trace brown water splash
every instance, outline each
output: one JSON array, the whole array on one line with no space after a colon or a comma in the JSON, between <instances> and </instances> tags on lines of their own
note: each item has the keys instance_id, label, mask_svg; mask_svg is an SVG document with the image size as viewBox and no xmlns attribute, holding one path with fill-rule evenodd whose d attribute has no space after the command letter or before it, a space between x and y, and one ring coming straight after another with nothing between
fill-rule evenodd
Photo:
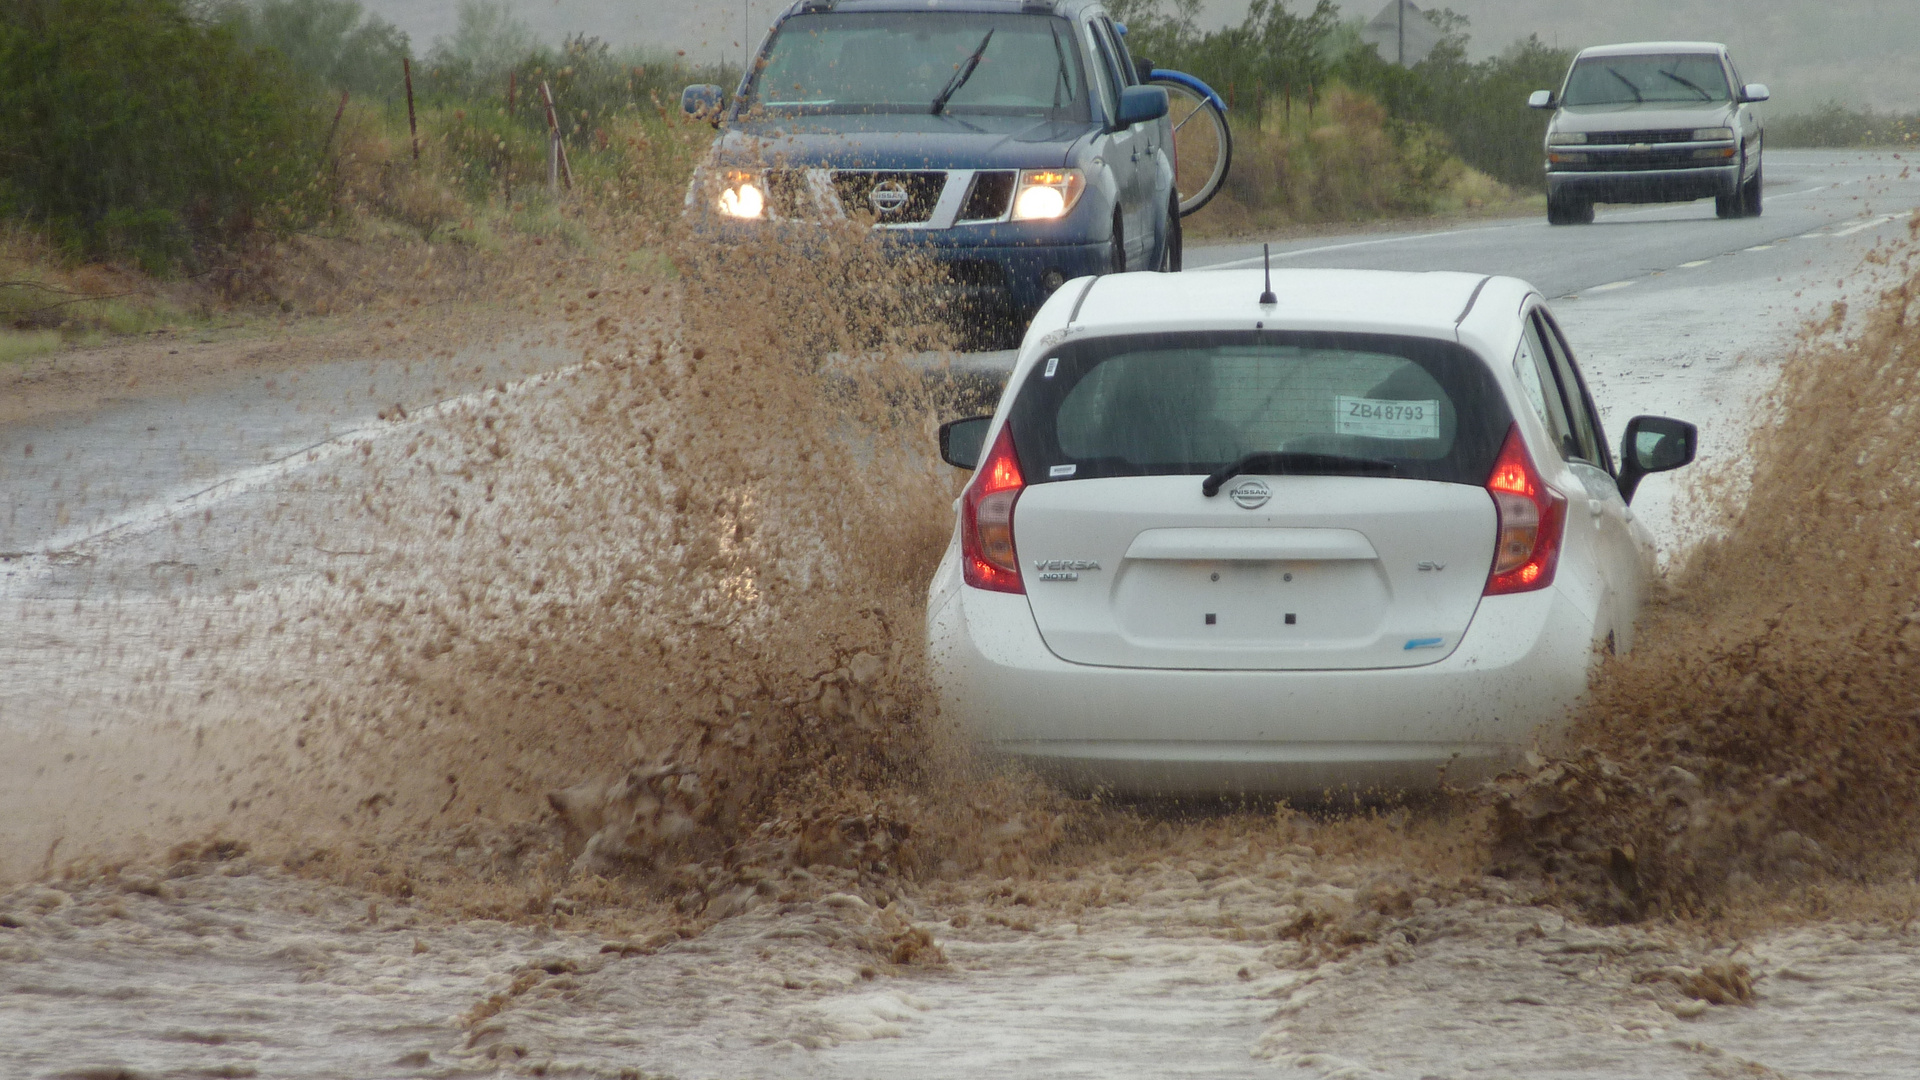
<instances>
[{"instance_id":1,"label":"brown water splash","mask_svg":"<svg viewBox=\"0 0 1920 1080\"><path fill-rule=\"evenodd\" d=\"M693 912L785 868L812 866L875 879L979 867L1020 868L1060 837L1054 799L1020 780L984 774L936 717L927 688L921 628L925 584L947 541L958 478L932 455L934 418L954 389L901 363L904 355L941 345L945 332L928 314L940 282L930 266L884 253L864 228L814 231L804 247L776 239L721 244L690 234L677 241L682 278L673 293L606 283L568 301L588 362L559 380L467 410L406 446L374 451L353 483L356 522L385 554L361 574L338 581L312 646L331 671L300 721L305 788L355 793L342 834L402 862L461 828L476 838L506 822L554 821L557 828L515 849L511 872L564 878L630 875Z\"/></svg>"},{"instance_id":2,"label":"brown water splash","mask_svg":"<svg viewBox=\"0 0 1920 1080\"><path fill-rule=\"evenodd\" d=\"M1479 792L1495 808L1494 860L1504 873L1543 877L1567 897L1607 916L1629 918L1653 911L1704 912L1812 882L1910 880L1916 869L1915 827L1920 824L1920 452L1920 331L1913 307L1920 283L1909 255L1895 285L1882 292L1847 335L1844 307L1806 331L1774 394L1775 421L1754 436L1750 495L1729 517L1724 535L1703 545L1648 612L1633 656L1606 664L1563 752L1538 757Z\"/></svg>"}]
</instances>

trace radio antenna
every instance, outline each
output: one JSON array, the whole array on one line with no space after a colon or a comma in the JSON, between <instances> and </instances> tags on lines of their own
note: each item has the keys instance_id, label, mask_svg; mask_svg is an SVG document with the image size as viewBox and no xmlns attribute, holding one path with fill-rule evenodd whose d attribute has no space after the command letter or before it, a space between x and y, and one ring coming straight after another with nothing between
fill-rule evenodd
<instances>
[{"instance_id":1,"label":"radio antenna","mask_svg":"<svg viewBox=\"0 0 1920 1080\"><path fill-rule=\"evenodd\" d=\"M1270 245L1263 243L1264 291L1259 295L1258 303L1263 306L1277 305L1277 297L1272 290L1271 283Z\"/></svg>"}]
</instances>

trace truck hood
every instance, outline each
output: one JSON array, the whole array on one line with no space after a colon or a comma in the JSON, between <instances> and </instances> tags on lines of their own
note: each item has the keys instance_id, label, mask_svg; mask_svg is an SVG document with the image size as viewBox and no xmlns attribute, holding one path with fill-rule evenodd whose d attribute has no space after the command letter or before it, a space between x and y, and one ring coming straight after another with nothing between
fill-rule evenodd
<instances>
[{"instance_id":1,"label":"truck hood","mask_svg":"<svg viewBox=\"0 0 1920 1080\"><path fill-rule=\"evenodd\" d=\"M861 114L771 117L733 123L716 148L717 162L730 165L755 163L800 168L919 169L1014 169L1059 168L1067 166L1074 144L1098 129L1085 121L1037 121L1031 117L962 116L919 114Z\"/></svg>"},{"instance_id":2,"label":"truck hood","mask_svg":"<svg viewBox=\"0 0 1920 1080\"><path fill-rule=\"evenodd\" d=\"M1697 106L1677 106L1669 101L1644 104L1561 107L1553 122L1553 130L1559 132L1589 132L1685 129L1731 125L1734 106L1727 102L1703 103Z\"/></svg>"}]
</instances>

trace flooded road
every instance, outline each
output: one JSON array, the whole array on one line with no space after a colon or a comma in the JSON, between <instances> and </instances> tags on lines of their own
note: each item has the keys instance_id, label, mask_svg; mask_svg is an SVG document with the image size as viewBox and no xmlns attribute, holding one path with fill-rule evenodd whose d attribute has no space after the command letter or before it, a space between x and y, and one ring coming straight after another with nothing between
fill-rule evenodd
<instances>
[{"instance_id":1,"label":"flooded road","mask_svg":"<svg viewBox=\"0 0 1920 1080\"><path fill-rule=\"evenodd\" d=\"M1594 927L1429 837L1445 819L1371 825L1293 820L1264 808L1065 837L1023 848L1049 828L1045 802L971 806L986 852L950 840L910 876L888 867L957 809L858 801L826 784L805 796L834 807L834 835L818 838L797 801L716 858L695 848L643 848L716 804L665 769L629 782L628 810L656 815L625 841L654 867L644 888L595 863L546 811L547 793L604 766L588 749L624 719L701 697L705 749L752 737L752 712L797 701L856 730L886 709L889 631L856 611L799 687L683 681L733 654L689 629L656 656L617 635L582 636L566 622L618 595L615 622L640 620L678 585L637 568L604 591L597 575L637 551L655 489L627 482L618 456L662 424L620 395L638 374L531 377L581 363L580 340L454 351L449 375L387 386L388 366L338 358L208 395L160 396L0 426L9 558L0 563L0 724L15 751L0 762L0 1036L0 1072L28 1077L185 1076L1167 1076L1901 1076L1920 1071L1914 940L1900 894L1835 897L1832 919L1727 935L1674 922ZM1759 223L1699 222L1700 206L1601 217L1610 229L1471 231L1414 242L1396 259L1501 272L1552 249L1591 245L1586 276L1543 277L1613 431L1641 411L1699 421L1707 460L1743 472L1742 448L1801 320L1870 293L1872 245L1906 235L1897 163L1804 156L1796 180L1834 169L1828 194L1773 200ZM738 570L758 534L753 497L728 492L703 512L739 521L711 551L693 534L675 545L717 613L782 583ZM1672 550L1716 527L1703 496L1661 476L1634 507ZM348 731L310 718L319 677L339 679L322 703L380 702L382 723ZM574 655L590 640L638 675L626 683ZM1784 231L1737 246L1710 229ZM354 750L353 770L320 762L321 746ZM799 844L786 862L755 851Z\"/></svg>"}]
</instances>

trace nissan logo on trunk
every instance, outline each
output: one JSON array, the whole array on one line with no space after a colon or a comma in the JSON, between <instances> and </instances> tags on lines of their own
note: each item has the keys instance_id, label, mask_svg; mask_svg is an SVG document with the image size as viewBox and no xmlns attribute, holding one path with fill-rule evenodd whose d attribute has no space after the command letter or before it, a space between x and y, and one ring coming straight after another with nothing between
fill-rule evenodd
<instances>
[{"instance_id":1,"label":"nissan logo on trunk","mask_svg":"<svg viewBox=\"0 0 1920 1080\"><path fill-rule=\"evenodd\" d=\"M878 214L885 215L896 213L905 208L909 201L909 194L905 185L897 180L887 180L875 185L869 193L869 202Z\"/></svg>"},{"instance_id":2,"label":"nissan logo on trunk","mask_svg":"<svg viewBox=\"0 0 1920 1080\"><path fill-rule=\"evenodd\" d=\"M1229 490L1229 496L1236 505L1246 509L1256 509L1266 504L1271 499L1271 491L1266 483L1257 479L1246 479Z\"/></svg>"}]
</instances>

